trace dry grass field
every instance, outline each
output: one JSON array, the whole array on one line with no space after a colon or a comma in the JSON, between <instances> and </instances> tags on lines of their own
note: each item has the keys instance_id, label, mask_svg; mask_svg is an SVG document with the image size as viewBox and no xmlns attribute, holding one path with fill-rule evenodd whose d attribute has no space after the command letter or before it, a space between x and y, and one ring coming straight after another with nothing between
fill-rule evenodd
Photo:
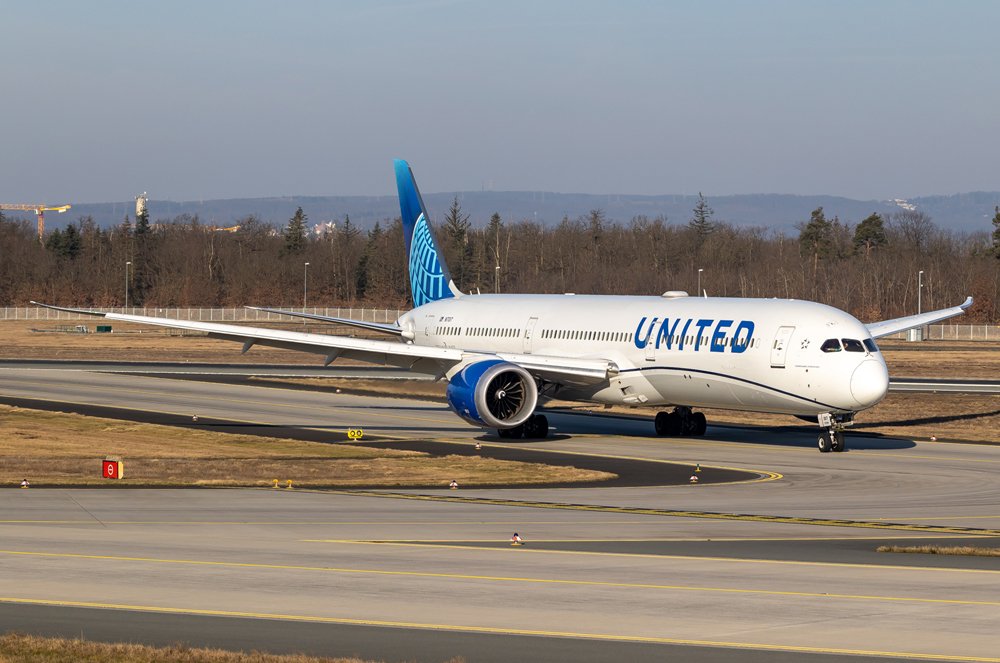
<instances>
[{"instance_id":1,"label":"dry grass field","mask_svg":"<svg viewBox=\"0 0 1000 663\"><path fill-rule=\"evenodd\" d=\"M122 485L165 486L271 486L277 478L283 487L290 478L296 487L325 486L368 486L447 485L454 478L460 486L533 484L568 481L599 481L614 475L575 468L462 456L433 457L422 453L368 448L349 444L308 442L160 426L78 415L24 409L0 405L0 485L13 486L27 477L33 486L72 485L108 485L113 482L100 478L101 459L107 456L123 458L125 478L114 483Z\"/></svg>"},{"instance_id":2,"label":"dry grass field","mask_svg":"<svg viewBox=\"0 0 1000 663\"><path fill-rule=\"evenodd\" d=\"M316 356L293 351L256 347L245 355L240 355L238 344L208 338L203 334L113 322L114 332L109 334L58 333L57 328L86 324L92 331L99 319L81 321L0 321L0 359L11 358L213 362L222 363L285 363L318 364L322 361ZM882 341L880 345L890 368L890 374L896 377L937 377L1000 378L1000 342L928 341L918 344L896 341ZM358 335L357 330L322 324L283 323L270 326L316 333Z\"/></svg>"},{"instance_id":3,"label":"dry grass field","mask_svg":"<svg viewBox=\"0 0 1000 663\"><path fill-rule=\"evenodd\" d=\"M166 330L115 323L113 334L77 334L30 331L72 323L49 321L0 321L0 358L81 359L110 360L320 364L319 357L296 352L256 348L241 357L237 344L210 339L202 335L176 335ZM880 404L858 416L856 429L866 432L926 439L932 438L1000 442L1000 396L945 394L892 394ZM1000 343L963 341L929 341L917 344L900 341L885 341L880 344L892 376L1000 379ZM325 388L337 388L358 393L396 394L439 400L443 398L445 384L416 381L395 382L333 379L302 379L294 382ZM706 412L711 421L718 423L810 426L791 417L720 411ZM314 332L331 333L345 330L327 325L307 325L301 327ZM649 409L614 409L641 416L653 416ZM297 323L289 323L286 328L301 328ZM584 410L593 407L573 405Z\"/></svg>"},{"instance_id":4,"label":"dry grass field","mask_svg":"<svg viewBox=\"0 0 1000 663\"><path fill-rule=\"evenodd\" d=\"M928 554L970 556L1000 557L1000 549L996 548L965 546L946 546L924 545L916 546L885 545L877 547L876 552L887 553Z\"/></svg>"},{"instance_id":5,"label":"dry grass field","mask_svg":"<svg viewBox=\"0 0 1000 663\"><path fill-rule=\"evenodd\" d=\"M0 321L0 358L43 359L61 359L186 362L316 364L322 363L319 356L298 352L260 347L255 347L245 355L241 355L239 344L209 338L203 333L181 331L112 321L113 333L69 333L56 330L84 325L93 331L96 325L106 323L98 317L91 320L64 321ZM351 336L356 330L328 325L288 323L264 325L259 325L319 333L341 333Z\"/></svg>"},{"instance_id":6,"label":"dry grass field","mask_svg":"<svg viewBox=\"0 0 1000 663\"><path fill-rule=\"evenodd\" d=\"M8 634L0 636L0 663L78 663L83 662L120 663L366 663L360 658L320 658L302 655L274 655L258 653L234 652L216 649L191 648L179 645L161 648L125 643L101 643L78 639L47 638L21 634ZM449 663L459 663L461 659L454 659Z\"/></svg>"},{"instance_id":7,"label":"dry grass field","mask_svg":"<svg viewBox=\"0 0 1000 663\"><path fill-rule=\"evenodd\" d=\"M922 343L911 343L903 341L883 341L879 343L892 377L968 378L975 379L1000 379L1000 342L952 341L926 341Z\"/></svg>"}]
</instances>

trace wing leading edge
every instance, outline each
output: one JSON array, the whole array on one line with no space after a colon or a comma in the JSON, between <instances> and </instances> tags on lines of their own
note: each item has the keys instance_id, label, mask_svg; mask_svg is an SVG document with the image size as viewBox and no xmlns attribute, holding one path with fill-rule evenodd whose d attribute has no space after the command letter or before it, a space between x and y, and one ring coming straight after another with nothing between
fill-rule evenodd
<instances>
[{"instance_id":1,"label":"wing leading edge","mask_svg":"<svg viewBox=\"0 0 1000 663\"><path fill-rule=\"evenodd\" d=\"M895 319L868 324L867 328L874 338L878 338L915 328L931 324L963 314L973 303L973 299L970 295L961 305L953 307Z\"/></svg>"},{"instance_id":2,"label":"wing leading edge","mask_svg":"<svg viewBox=\"0 0 1000 663\"><path fill-rule=\"evenodd\" d=\"M105 312L54 306L32 301L36 305L55 310L140 324L203 332L210 337L242 343L244 353L256 345L306 352L324 356L324 366L341 357L377 364L395 366L416 372L441 376L457 365L489 358L498 358L520 365L537 377L560 384L581 385L599 384L618 372L617 366L609 360L500 353L469 352L454 348L441 348L389 341L373 340L218 323L193 321Z\"/></svg>"}]
</instances>

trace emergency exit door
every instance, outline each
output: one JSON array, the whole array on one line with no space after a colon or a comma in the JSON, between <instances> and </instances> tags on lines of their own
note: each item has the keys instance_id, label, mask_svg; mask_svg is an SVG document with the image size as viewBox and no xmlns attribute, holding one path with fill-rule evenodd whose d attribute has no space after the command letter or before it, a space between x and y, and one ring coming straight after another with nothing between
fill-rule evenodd
<instances>
[{"instance_id":1,"label":"emergency exit door","mask_svg":"<svg viewBox=\"0 0 1000 663\"><path fill-rule=\"evenodd\" d=\"M530 317L524 330L523 347L523 352L530 355L532 348L532 338L534 333L534 329L538 319L537 317Z\"/></svg>"}]
</instances>

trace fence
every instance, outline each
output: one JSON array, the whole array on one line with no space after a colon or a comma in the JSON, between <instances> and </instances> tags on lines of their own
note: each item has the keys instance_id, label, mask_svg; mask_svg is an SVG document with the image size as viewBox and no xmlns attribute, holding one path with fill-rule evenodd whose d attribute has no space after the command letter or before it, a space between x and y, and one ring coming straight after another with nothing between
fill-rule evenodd
<instances>
[{"instance_id":1,"label":"fence","mask_svg":"<svg viewBox=\"0 0 1000 663\"><path fill-rule=\"evenodd\" d=\"M248 308L174 308L132 307L126 309L118 308L96 308L91 310L102 312L125 313L136 315L172 318L175 319L214 322L270 322L301 321L301 319ZM387 323L395 322L405 311L397 309L362 308L358 307L330 308L311 307L304 309L306 313L374 322ZM40 307L0 307L0 320L94 320L91 316L84 315ZM304 310L300 307L288 307L284 310L299 312Z\"/></svg>"},{"instance_id":2,"label":"fence","mask_svg":"<svg viewBox=\"0 0 1000 663\"><path fill-rule=\"evenodd\" d=\"M1000 341L1000 325L931 325L925 327L924 340L965 341ZM905 340L908 333L903 332L885 337L892 339Z\"/></svg>"},{"instance_id":3,"label":"fence","mask_svg":"<svg viewBox=\"0 0 1000 663\"><path fill-rule=\"evenodd\" d=\"M278 322L301 321L301 319L248 308L177 308L129 307L126 312L130 314L188 320L219 322ZM925 328L925 340L1000 341L1000 325L931 325ZM308 307L305 312L319 315L383 323L394 323L405 311L400 309L385 309L352 307L334 308ZM88 316L39 307L0 307L0 320L80 320L93 319ZM103 312L123 313L123 308L92 309ZM906 333L902 332L885 338L905 340ZM284 310L300 312L302 307L288 307Z\"/></svg>"}]
</instances>

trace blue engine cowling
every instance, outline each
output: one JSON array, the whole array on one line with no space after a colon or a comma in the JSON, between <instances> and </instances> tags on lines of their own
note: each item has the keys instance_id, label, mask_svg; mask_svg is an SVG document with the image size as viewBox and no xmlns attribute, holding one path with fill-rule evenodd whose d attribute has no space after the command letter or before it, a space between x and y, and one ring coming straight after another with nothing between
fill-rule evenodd
<instances>
[{"instance_id":1,"label":"blue engine cowling","mask_svg":"<svg viewBox=\"0 0 1000 663\"><path fill-rule=\"evenodd\" d=\"M537 404L538 396L536 383L529 372L516 364L497 359L479 361L466 365L451 377L446 393L448 404L458 416L472 424L490 428L507 429L523 424L533 413Z\"/></svg>"}]
</instances>

